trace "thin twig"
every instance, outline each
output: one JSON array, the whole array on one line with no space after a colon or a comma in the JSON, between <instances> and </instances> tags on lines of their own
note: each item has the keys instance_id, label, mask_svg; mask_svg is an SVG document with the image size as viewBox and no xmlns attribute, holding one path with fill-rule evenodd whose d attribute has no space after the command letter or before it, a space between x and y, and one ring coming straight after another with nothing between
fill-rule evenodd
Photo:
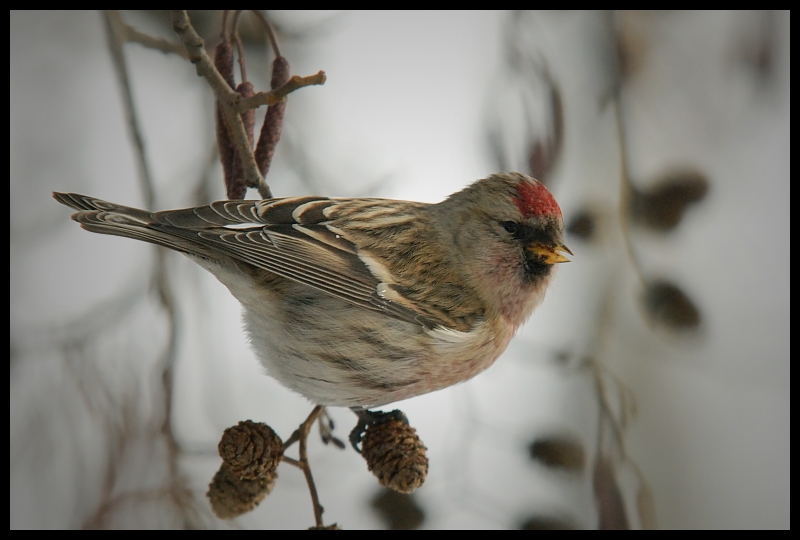
<instances>
[{"instance_id":1,"label":"thin twig","mask_svg":"<svg viewBox=\"0 0 800 540\"><path fill-rule=\"evenodd\" d=\"M228 19L230 10L223 10L222 17L222 21L220 37L222 41L226 42L230 42L230 36L228 23Z\"/></svg>"},{"instance_id":2,"label":"thin twig","mask_svg":"<svg viewBox=\"0 0 800 540\"><path fill-rule=\"evenodd\" d=\"M594 381L599 403L599 415L597 437L597 449L602 449L605 436L604 423L609 422L611 431L623 458L627 458L624 446L624 430L616 418L608 397L608 392L604 383L602 371L606 370L602 363L602 357L606 353L614 322L614 288L610 285L603 296L595 318L596 322L592 335L589 340L589 350L586 359L586 364L591 371Z\"/></svg>"},{"instance_id":3,"label":"thin twig","mask_svg":"<svg viewBox=\"0 0 800 540\"><path fill-rule=\"evenodd\" d=\"M627 252L636 273L643 285L647 284L641 262L632 243L630 221L629 217L631 201L635 191L630 175L630 166L626 126L624 117L622 93L623 89L623 81L620 68L622 64L621 51L617 48L617 68L614 74L615 78L609 96L614 107L620 158L620 190L619 215L623 238ZM611 17L610 20L612 32L618 32Z\"/></svg>"},{"instance_id":4,"label":"thin twig","mask_svg":"<svg viewBox=\"0 0 800 540\"><path fill-rule=\"evenodd\" d=\"M304 77L294 76L287 83L276 89L269 92L262 92L248 98L244 98L230 87L215 67L204 47L204 42L193 28L185 10L173 10L172 14L173 20L173 28L186 48L189 60L195 65L198 76L204 77L215 94L220 105L234 143L243 165L244 175L247 186L257 188L263 198L271 198L272 194L259 169L249 143L245 126L239 114L262 105L270 105L278 102L297 89L307 86L324 84L326 77L323 70L312 76Z\"/></svg>"},{"instance_id":5,"label":"thin twig","mask_svg":"<svg viewBox=\"0 0 800 540\"><path fill-rule=\"evenodd\" d=\"M272 105L279 102L289 94L301 88L314 85L323 85L326 81L326 75L324 71L320 71L316 74L304 77L295 75L286 83L275 90L264 92L260 92L249 98L240 99L233 104L238 112L243 112L264 105Z\"/></svg>"},{"instance_id":6,"label":"thin twig","mask_svg":"<svg viewBox=\"0 0 800 540\"><path fill-rule=\"evenodd\" d=\"M240 68L241 81L244 82L248 81L246 73L246 66L244 48L238 30L239 20L243 10L235 10L232 23L232 30L233 40L237 49L238 61Z\"/></svg>"},{"instance_id":7,"label":"thin twig","mask_svg":"<svg viewBox=\"0 0 800 540\"><path fill-rule=\"evenodd\" d=\"M161 367L163 400L163 418L160 430L167 444L170 481L169 491L176 505L182 509L186 507L186 496L191 497L190 493L182 483L178 465L179 448L172 429L171 420L174 370L177 348L177 316L174 299L167 274L165 256L166 248L158 247L153 275L153 279L161 305L167 315L168 323L168 342L159 363ZM126 36L125 25L118 11L109 10L104 12L107 25L109 47L123 94L123 104L129 129L132 137L140 184L145 196L146 207L153 210L156 205L156 196L145 147L132 94L126 61L122 48L123 40ZM187 519L186 527L193 525Z\"/></svg>"},{"instance_id":8,"label":"thin twig","mask_svg":"<svg viewBox=\"0 0 800 540\"><path fill-rule=\"evenodd\" d=\"M600 407L600 424L598 430L598 452L602 449L603 430L602 426L604 418L608 422L616 444L616 448L623 460L627 460L628 456L625 448L624 435L624 429L617 420L614 414L613 409L608 399L607 391L599 369L596 368L592 370L595 381L595 385Z\"/></svg>"},{"instance_id":9,"label":"thin twig","mask_svg":"<svg viewBox=\"0 0 800 540\"><path fill-rule=\"evenodd\" d=\"M323 509L320 503L316 489L308 460L307 449L307 443L308 435L312 425L324 408L323 406L317 405L306 420L300 427L299 453L300 461L304 463L303 471L307 482L312 500L314 511L316 526L320 527L324 526L322 518Z\"/></svg>"},{"instance_id":10,"label":"thin twig","mask_svg":"<svg viewBox=\"0 0 800 540\"><path fill-rule=\"evenodd\" d=\"M289 464L299 468L303 471L308 486L312 501L316 525L318 527L324 527L322 516L324 510L320 503L311 471L307 451L307 443L308 437L311 427L325 408L321 405L317 405L305 420L284 444L284 450L296 441L299 441L299 459L297 460L283 456L283 461Z\"/></svg>"},{"instance_id":11,"label":"thin twig","mask_svg":"<svg viewBox=\"0 0 800 540\"><path fill-rule=\"evenodd\" d=\"M618 89L612 97L615 113L619 143L620 161L620 197L619 210L622 233L627 252L637 275L642 283L646 283L642 266L632 242L630 231L631 230L629 217L630 203L635 188L630 180L626 132L625 128L620 93Z\"/></svg>"},{"instance_id":12,"label":"thin twig","mask_svg":"<svg viewBox=\"0 0 800 540\"><path fill-rule=\"evenodd\" d=\"M154 37L139 31L131 25L124 24L122 28L122 36L126 42L137 43L148 48L160 51L164 53L175 54L185 59L189 59L184 46L182 44L173 42L163 38Z\"/></svg>"},{"instance_id":13,"label":"thin twig","mask_svg":"<svg viewBox=\"0 0 800 540\"><path fill-rule=\"evenodd\" d=\"M138 175L145 200L145 207L152 210L155 204L155 196L152 180L140 127L135 112L135 106L133 101L127 67L122 48L125 34L124 25L119 12L115 10L105 10L104 14L108 33L108 43L116 73L122 90L123 106L126 116L126 121L134 147Z\"/></svg>"},{"instance_id":14,"label":"thin twig","mask_svg":"<svg viewBox=\"0 0 800 540\"><path fill-rule=\"evenodd\" d=\"M251 10L259 19L264 26L268 36L274 55L277 57L281 56L275 34L271 24L265 14L260 10Z\"/></svg>"},{"instance_id":15,"label":"thin twig","mask_svg":"<svg viewBox=\"0 0 800 540\"><path fill-rule=\"evenodd\" d=\"M597 434L597 451L602 454L607 439L612 451L616 451L620 460L633 466L640 485L640 492L652 492L641 468L629 455L625 443L625 433L628 423L629 410L635 407L635 397L615 375L603 365L601 358L607 350L607 342L610 336L614 318L612 306L613 290L609 285L602 303L598 316L591 347L592 351L587 362L592 372L599 408L599 414ZM623 106L623 82L617 71L616 79L607 99L614 107L620 158L620 197L618 210L621 230L625 247L634 270L640 280L646 282L641 264L632 241L629 216L630 202L635 189L630 176L627 134ZM620 415L616 415L609 396L610 391L604 377L604 370L609 374L619 396ZM631 395L634 405L629 405L627 395ZM653 515L650 526L656 522Z\"/></svg>"},{"instance_id":16,"label":"thin twig","mask_svg":"<svg viewBox=\"0 0 800 540\"><path fill-rule=\"evenodd\" d=\"M270 191L260 173L252 150L249 144L244 124L236 109L241 95L230 87L214 66L204 47L204 42L192 26L185 10L172 10L173 28L186 48L189 60L195 65L198 76L204 77L219 101L243 166L245 178L248 186L258 187L260 191Z\"/></svg>"},{"instance_id":17,"label":"thin twig","mask_svg":"<svg viewBox=\"0 0 800 540\"><path fill-rule=\"evenodd\" d=\"M300 461L288 457L284 455L283 457L282 455L282 461L286 462L286 463L301 469L303 468L303 466Z\"/></svg>"},{"instance_id":18,"label":"thin twig","mask_svg":"<svg viewBox=\"0 0 800 540\"><path fill-rule=\"evenodd\" d=\"M295 430L295 431L284 443L284 450L288 449L291 446L295 443L299 441L300 435L300 434L299 430Z\"/></svg>"}]
</instances>

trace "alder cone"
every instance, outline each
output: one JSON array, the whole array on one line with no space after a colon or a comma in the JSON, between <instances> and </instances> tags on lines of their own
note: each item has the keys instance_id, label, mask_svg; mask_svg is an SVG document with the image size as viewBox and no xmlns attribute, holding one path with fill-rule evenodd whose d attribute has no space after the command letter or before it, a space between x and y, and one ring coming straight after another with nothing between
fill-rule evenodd
<instances>
[{"instance_id":1,"label":"alder cone","mask_svg":"<svg viewBox=\"0 0 800 540\"><path fill-rule=\"evenodd\" d=\"M401 493L409 494L422 485L425 479L428 468L428 462L425 452L426 448L417 435L415 429L401 421L391 418L385 421L368 427L362 439L362 454L367 462L369 470L377 477L381 485Z\"/></svg>"},{"instance_id":2,"label":"alder cone","mask_svg":"<svg viewBox=\"0 0 800 540\"><path fill-rule=\"evenodd\" d=\"M239 478L224 462L213 478L206 495L209 499L212 510L219 519L231 519L253 510L271 492L277 475L273 472L271 476L258 478L254 480L244 480Z\"/></svg>"},{"instance_id":3,"label":"alder cone","mask_svg":"<svg viewBox=\"0 0 800 540\"><path fill-rule=\"evenodd\" d=\"M280 438L268 425L247 420L225 430L218 446L218 451L224 462L240 479L249 480L274 476L274 472L282 459L283 453L283 444Z\"/></svg>"}]
</instances>

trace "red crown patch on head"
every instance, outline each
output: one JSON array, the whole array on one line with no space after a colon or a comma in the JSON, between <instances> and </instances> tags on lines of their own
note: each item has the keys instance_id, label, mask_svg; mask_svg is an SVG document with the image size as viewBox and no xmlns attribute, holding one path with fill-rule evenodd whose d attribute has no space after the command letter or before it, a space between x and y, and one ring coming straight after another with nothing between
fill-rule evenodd
<instances>
[{"instance_id":1,"label":"red crown patch on head","mask_svg":"<svg viewBox=\"0 0 800 540\"><path fill-rule=\"evenodd\" d=\"M544 185L535 180L520 182L517 187L517 196L513 199L525 219L540 215L552 215L561 217L561 211L559 206L551 194Z\"/></svg>"}]
</instances>

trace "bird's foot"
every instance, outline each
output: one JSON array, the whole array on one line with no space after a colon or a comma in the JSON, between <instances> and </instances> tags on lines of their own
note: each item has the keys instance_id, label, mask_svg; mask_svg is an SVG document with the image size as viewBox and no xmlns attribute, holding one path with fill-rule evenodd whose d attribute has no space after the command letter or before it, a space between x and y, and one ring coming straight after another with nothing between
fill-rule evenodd
<instances>
[{"instance_id":1,"label":"bird's foot","mask_svg":"<svg viewBox=\"0 0 800 540\"><path fill-rule=\"evenodd\" d=\"M359 420L357 424L350 433L349 438L351 444L358 453L361 453L360 444L367 428L387 421L387 420L394 419L408 425L408 420L405 414L401 410L397 409L389 412L377 411L370 411L361 407L351 407L351 409L357 416Z\"/></svg>"},{"instance_id":2,"label":"bird's foot","mask_svg":"<svg viewBox=\"0 0 800 540\"><path fill-rule=\"evenodd\" d=\"M324 444L332 443L338 448L343 449L347 446L340 439L333 434L334 427L334 423L332 419L327 413L327 409L323 409L319 417L318 422L321 438Z\"/></svg>"}]
</instances>

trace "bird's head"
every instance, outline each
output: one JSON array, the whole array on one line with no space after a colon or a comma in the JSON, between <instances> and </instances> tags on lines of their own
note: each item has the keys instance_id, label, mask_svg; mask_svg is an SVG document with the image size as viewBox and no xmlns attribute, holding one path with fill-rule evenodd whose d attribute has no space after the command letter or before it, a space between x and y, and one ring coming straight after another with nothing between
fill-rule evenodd
<instances>
[{"instance_id":1,"label":"bird's head","mask_svg":"<svg viewBox=\"0 0 800 540\"><path fill-rule=\"evenodd\" d=\"M563 224L560 207L545 186L529 176L519 173L499 173L477 181L439 204L439 216L450 239L456 246L456 265L476 291L500 313L516 325L521 324L541 301L556 264L570 261L563 253L571 253L562 240Z\"/></svg>"}]
</instances>

